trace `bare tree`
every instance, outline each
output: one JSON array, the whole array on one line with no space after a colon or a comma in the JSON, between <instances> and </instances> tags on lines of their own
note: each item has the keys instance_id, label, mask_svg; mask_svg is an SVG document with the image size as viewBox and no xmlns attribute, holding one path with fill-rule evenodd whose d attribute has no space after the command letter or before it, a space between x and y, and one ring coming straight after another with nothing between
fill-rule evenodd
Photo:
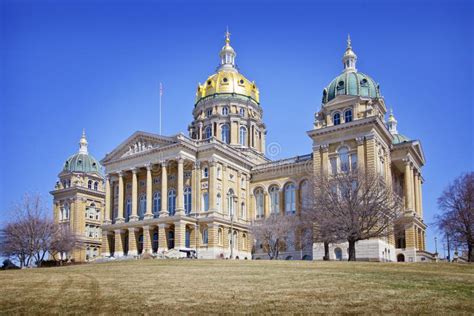
<instances>
[{"instance_id":1,"label":"bare tree","mask_svg":"<svg viewBox=\"0 0 474 316\"><path fill-rule=\"evenodd\" d=\"M75 247L77 240L77 236L73 233L71 231L68 226L55 224L54 232L53 233L50 247L49 251L54 260L57 260L56 256L62 253L68 253L72 251Z\"/></svg>"},{"instance_id":2,"label":"bare tree","mask_svg":"<svg viewBox=\"0 0 474 316\"><path fill-rule=\"evenodd\" d=\"M402 199L397 195L381 176L377 174L353 171L342 173L336 175L316 177L313 183L313 202L305 217L311 219L315 226L315 241L325 242L325 257L328 257L328 243L346 241L349 245L349 261L356 261L355 245L357 241L380 237L385 237L392 233L396 223L403 213Z\"/></svg>"},{"instance_id":3,"label":"bare tree","mask_svg":"<svg viewBox=\"0 0 474 316\"><path fill-rule=\"evenodd\" d=\"M21 266L29 266L34 263L39 267L50 249L57 226L49 216L48 218L46 210L39 195L34 195L26 194L21 202L13 208L13 217L12 221L6 224L1 230L0 252L5 256L15 258L19 261Z\"/></svg>"},{"instance_id":4,"label":"bare tree","mask_svg":"<svg viewBox=\"0 0 474 316\"><path fill-rule=\"evenodd\" d=\"M474 172L469 172L458 177L446 188L438 199L438 205L442 213L436 216L438 229L446 233L455 245L468 250L468 262L474 262L473 245L474 247Z\"/></svg>"},{"instance_id":5,"label":"bare tree","mask_svg":"<svg viewBox=\"0 0 474 316\"><path fill-rule=\"evenodd\" d=\"M260 221L254 223L251 228L252 233L258 244L261 244L268 255L270 260L278 259L281 250L290 246L290 244L294 242L294 239L290 238L291 232L295 232L298 220L295 216L288 216L273 214L268 217Z\"/></svg>"}]
</instances>

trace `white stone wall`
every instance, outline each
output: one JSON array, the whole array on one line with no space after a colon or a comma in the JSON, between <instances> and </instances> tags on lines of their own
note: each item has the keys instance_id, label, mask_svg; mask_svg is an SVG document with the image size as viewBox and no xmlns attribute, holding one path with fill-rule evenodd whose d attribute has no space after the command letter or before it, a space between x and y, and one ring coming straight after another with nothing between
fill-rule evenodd
<instances>
[{"instance_id":1,"label":"white stone wall","mask_svg":"<svg viewBox=\"0 0 474 316\"><path fill-rule=\"evenodd\" d=\"M210 247L208 248L199 248L198 251L198 259L218 259L221 257L221 253L224 260L230 258L231 253L230 249L224 249L220 247ZM253 257L252 256L250 251L242 251L236 250L234 249L233 253L233 257L235 260L238 256L240 260L244 260L246 257L248 261L249 260Z\"/></svg>"},{"instance_id":2,"label":"white stone wall","mask_svg":"<svg viewBox=\"0 0 474 316\"><path fill-rule=\"evenodd\" d=\"M396 250L394 246L389 244L385 239L370 239L356 242L356 259L360 261L365 261L396 262ZM339 247L342 251L342 260L348 260L348 242L332 244L329 245L329 260L337 260L335 250ZM324 254L324 243L313 243L313 260L323 260Z\"/></svg>"}]
</instances>

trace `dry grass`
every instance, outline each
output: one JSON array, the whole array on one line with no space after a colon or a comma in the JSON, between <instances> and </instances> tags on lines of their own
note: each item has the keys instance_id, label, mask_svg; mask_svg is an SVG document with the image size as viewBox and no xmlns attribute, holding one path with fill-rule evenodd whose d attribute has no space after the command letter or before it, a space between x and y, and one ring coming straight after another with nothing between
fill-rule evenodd
<instances>
[{"instance_id":1,"label":"dry grass","mask_svg":"<svg viewBox=\"0 0 474 316\"><path fill-rule=\"evenodd\" d=\"M33 313L77 313L81 314L152 313L275 313L405 313L474 313L474 266L450 264L400 264L290 261L225 261L147 260L143 261L126 261L65 267L0 272L1 291L0 308L2 314Z\"/></svg>"}]
</instances>

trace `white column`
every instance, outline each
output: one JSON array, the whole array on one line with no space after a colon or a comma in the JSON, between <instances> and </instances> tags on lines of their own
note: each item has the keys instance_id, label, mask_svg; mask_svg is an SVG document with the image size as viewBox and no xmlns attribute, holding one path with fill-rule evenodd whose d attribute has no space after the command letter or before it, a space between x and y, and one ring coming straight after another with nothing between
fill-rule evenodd
<instances>
[{"instance_id":1,"label":"white column","mask_svg":"<svg viewBox=\"0 0 474 316\"><path fill-rule=\"evenodd\" d=\"M118 202L118 214L116 220L117 224L118 223L124 222L124 215L125 217L124 210L124 190L123 177L123 173L121 170L118 174L119 179L119 183Z\"/></svg>"},{"instance_id":2,"label":"white column","mask_svg":"<svg viewBox=\"0 0 474 316\"><path fill-rule=\"evenodd\" d=\"M110 210L111 206L111 195L110 176L108 175L106 176L105 191L105 209L104 220L104 224L110 224L111 222Z\"/></svg>"},{"instance_id":3,"label":"white column","mask_svg":"<svg viewBox=\"0 0 474 316\"><path fill-rule=\"evenodd\" d=\"M137 221L138 219L137 211L138 201L138 192L137 177L138 169L134 168L130 171L132 171L132 212L129 221Z\"/></svg>"},{"instance_id":4,"label":"white column","mask_svg":"<svg viewBox=\"0 0 474 316\"><path fill-rule=\"evenodd\" d=\"M147 164L146 167L147 171L146 184L146 213L144 217L146 219L148 219L153 218L152 207L153 196L152 195L152 164Z\"/></svg>"},{"instance_id":5,"label":"white column","mask_svg":"<svg viewBox=\"0 0 474 316\"><path fill-rule=\"evenodd\" d=\"M176 215L183 215L184 213L184 189L183 185L184 179L184 159L178 156L177 160L178 164L177 181L176 211Z\"/></svg>"},{"instance_id":6,"label":"white column","mask_svg":"<svg viewBox=\"0 0 474 316\"><path fill-rule=\"evenodd\" d=\"M168 188L167 187L167 163L168 162L164 161L161 164L161 206L160 217L167 216L168 216L167 193Z\"/></svg>"}]
</instances>

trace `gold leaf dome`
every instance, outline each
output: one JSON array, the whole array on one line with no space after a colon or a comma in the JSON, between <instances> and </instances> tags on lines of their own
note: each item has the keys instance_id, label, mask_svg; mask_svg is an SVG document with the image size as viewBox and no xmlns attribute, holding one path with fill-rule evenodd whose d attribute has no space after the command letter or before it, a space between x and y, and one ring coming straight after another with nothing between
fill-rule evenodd
<instances>
[{"instance_id":1,"label":"gold leaf dome","mask_svg":"<svg viewBox=\"0 0 474 316\"><path fill-rule=\"evenodd\" d=\"M241 74L233 71L220 71L208 77L204 84L199 84L197 89L196 98L196 104L202 99L219 94L233 94L251 98L258 104L259 102L259 90L255 83L250 81Z\"/></svg>"},{"instance_id":2,"label":"gold leaf dome","mask_svg":"<svg viewBox=\"0 0 474 316\"><path fill-rule=\"evenodd\" d=\"M230 45L230 33L227 31L225 35L225 44L219 54L221 62L217 72L209 77L202 85L198 84L196 95L196 104L201 100L210 97L227 94L246 97L251 99L259 105L259 91L254 81L250 81L241 74L239 72L235 64L235 58L236 54L234 49Z\"/></svg>"}]
</instances>

